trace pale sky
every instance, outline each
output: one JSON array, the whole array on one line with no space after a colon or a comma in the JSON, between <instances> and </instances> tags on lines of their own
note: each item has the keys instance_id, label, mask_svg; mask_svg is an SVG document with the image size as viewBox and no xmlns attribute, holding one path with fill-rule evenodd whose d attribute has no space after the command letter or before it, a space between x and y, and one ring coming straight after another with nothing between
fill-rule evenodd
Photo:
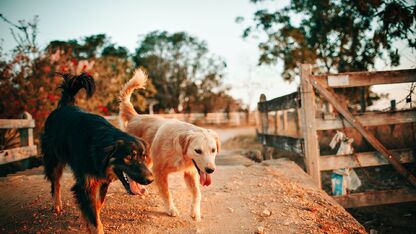
<instances>
[{"instance_id":1,"label":"pale sky","mask_svg":"<svg viewBox=\"0 0 416 234\"><path fill-rule=\"evenodd\" d=\"M133 53L138 44L139 36L155 30L165 30L172 33L182 31L206 41L211 52L225 59L227 63L226 78L225 83L231 87L230 94L236 98L240 99L254 107L261 93L265 93L268 99L280 96L295 91L298 82L288 83L283 81L280 76L282 65L257 67L258 54L257 41L253 39L244 40L240 37L245 26L235 23L235 17L240 16L250 20L258 7L247 0L154 0L150 1L136 0L121 0L117 1L103 0L73 0L69 1L57 0L0 0L0 11L5 17L14 22L21 19L30 19L35 15L39 15L39 26L38 41L42 49L52 40L59 40L78 39L82 37L95 34L104 33L111 37L112 42L126 47ZM9 26L1 20L0 25L0 38L4 39L3 48L7 51L15 45L9 31ZM404 49L402 59L401 69L415 68L415 51ZM398 87L391 96L401 99L407 85ZM381 62L377 62L377 70L391 69ZM272 3L284 6L289 0L285 0ZM382 92L391 90L382 87Z\"/></svg>"}]
</instances>

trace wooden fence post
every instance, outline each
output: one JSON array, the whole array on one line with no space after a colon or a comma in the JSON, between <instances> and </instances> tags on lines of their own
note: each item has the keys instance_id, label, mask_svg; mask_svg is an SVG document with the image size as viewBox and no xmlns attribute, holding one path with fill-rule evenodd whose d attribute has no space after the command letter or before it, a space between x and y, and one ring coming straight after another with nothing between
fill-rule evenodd
<instances>
[{"instance_id":1,"label":"wooden fence post","mask_svg":"<svg viewBox=\"0 0 416 234\"><path fill-rule=\"evenodd\" d=\"M260 112L260 122L262 134L268 134L269 125L268 116L268 112L267 107L266 105L266 110L263 111L265 112ZM267 160L271 158L270 155L270 153L267 146L266 137L263 137L262 139L263 151L263 156L264 160ZM265 94L261 94L260 97L259 101L262 102L263 102L267 100Z\"/></svg>"},{"instance_id":2,"label":"wooden fence post","mask_svg":"<svg viewBox=\"0 0 416 234\"><path fill-rule=\"evenodd\" d=\"M296 101L297 105L295 111L296 109L296 136L298 137L302 137L302 115L301 100L301 96L300 85L297 90L298 94L297 98L296 96Z\"/></svg>"},{"instance_id":3,"label":"wooden fence post","mask_svg":"<svg viewBox=\"0 0 416 234\"><path fill-rule=\"evenodd\" d=\"M235 125L238 126L242 125L241 124L241 122L240 113L238 112L234 112Z\"/></svg>"},{"instance_id":4,"label":"wooden fence post","mask_svg":"<svg viewBox=\"0 0 416 234\"><path fill-rule=\"evenodd\" d=\"M278 134L278 130L279 126L278 128L279 120L278 122L279 118L278 120L279 115L278 111L275 111L274 120L274 126L275 126L274 130L274 134L276 135Z\"/></svg>"},{"instance_id":5,"label":"wooden fence post","mask_svg":"<svg viewBox=\"0 0 416 234\"><path fill-rule=\"evenodd\" d=\"M23 146L31 146L34 144L33 137L33 128L21 128L20 130L19 128L20 136L20 145ZM20 116L24 119L26 119L31 120L32 118L31 114L27 113L29 112L25 112Z\"/></svg>"},{"instance_id":6,"label":"wooden fence post","mask_svg":"<svg viewBox=\"0 0 416 234\"><path fill-rule=\"evenodd\" d=\"M282 113L283 131L286 135L288 131L287 113L287 110L283 110Z\"/></svg>"},{"instance_id":7,"label":"wooden fence post","mask_svg":"<svg viewBox=\"0 0 416 234\"><path fill-rule=\"evenodd\" d=\"M319 159L320 153L315 121L316 109L315 96L312 84L310 84L308 78L312 73L312 66L309 64L301 64L301 108L302 128L304 140L304 144L305 162L308 174L312 177L312 179L319 188L321 188L321 181L319 163Z\"/></svg>"}]
</instances>

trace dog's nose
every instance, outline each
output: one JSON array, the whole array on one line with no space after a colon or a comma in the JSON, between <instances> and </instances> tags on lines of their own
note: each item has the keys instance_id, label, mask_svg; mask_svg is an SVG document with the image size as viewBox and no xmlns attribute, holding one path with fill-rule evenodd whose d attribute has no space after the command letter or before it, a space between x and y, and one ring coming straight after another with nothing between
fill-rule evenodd
<instances>
[{"instance_id":1,"label":"dog's nose","mask_svg":"<svg viewBox=\"0 0 416 234\"><path fill-rule=\"evenodd\" d=\"M149 184L153 182L154 180L154 176L152 175L148 176L147 175L146 179L148 183Z\"/></svg>"},{"instance_id":2,"label":"dog's nose","mask_svg":"<svg viewBox=\"0 0 416 234\"><path fill-rule=\"evenodd\" d=\"M216 170L211 168L206 167L205 170L208 174L210 174L214 172Z\"/></svg>"}]
</instances>

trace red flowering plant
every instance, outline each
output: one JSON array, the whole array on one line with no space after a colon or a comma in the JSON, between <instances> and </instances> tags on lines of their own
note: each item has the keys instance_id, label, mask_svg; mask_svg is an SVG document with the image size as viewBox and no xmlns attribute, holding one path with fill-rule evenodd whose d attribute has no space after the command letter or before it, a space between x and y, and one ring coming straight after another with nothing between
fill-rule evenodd
<instances>
[{"instance_id":1,"label":"red flowering plant","mask_svg":"<svg viewBox=\"0 0 416 234\"><path fill-rule=\"evenodd\" d=\"M0 44L0 93L2 97L0 101L0 118L7 118L11 119L18 118L25 111L29 112L36 121L36 125L34 133L36 140L39 136L45 120L51 111L56 108L61 95L58 88L63 79L55 74L57 72L66 72L76 75L86 71L94 77L96 84L96 92L91 99L86 100L82 90L77 97L77 104L88 111L103 115L109 115L118 113L118 94L123 85L131 76L134 70L134 65L126 48L118 47L109 43L109 39L103 34L89 36L79 40L57 41L51 41L43 51L36 46L37 24L37 17L32 22L19 21L25 27L15 27L17 25L11 24L15 29L14 34L21 34L20 38L28 40L16 40L17 45L11 55L4 55ZM137 93L133 95L134 104L144 111L146 104L144 98ZM154 95L155 89L149 81L149 88L141 95L150 96ZM5 133L0 132L0 138L4 138Z\"/></svg>"}]
</instances>

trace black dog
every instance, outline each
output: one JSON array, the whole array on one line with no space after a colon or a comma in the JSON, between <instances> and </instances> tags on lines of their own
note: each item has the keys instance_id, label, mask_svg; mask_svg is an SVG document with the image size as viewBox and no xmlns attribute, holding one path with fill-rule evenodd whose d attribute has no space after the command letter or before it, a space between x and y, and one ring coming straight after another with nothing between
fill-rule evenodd
<instances>
[{"instance_id":1,"label":"black dog","mask_svg":"<svg viewBox=\"0 0 416 234\"><path fill-rule=\"evenodd\" d=\"M89 231L93 233L103 233L103 228L100 219L100 210L107 192L110 182L124 173L138 183L146 185L153 181L153 175L145 165L144 160L146 156L145 148L145 142L114 127L101 116L85 112L74 105L75 101L74 97L82 87L87 91L87 97L91 97L95 89L94 79L86 72L78 76L73 76L69 74L59 74L64 77L64 81L60 87L62 91L62 96L57 108L49 116L45 124L44 132L42 136L42 146L45 168L45 176L51 183L51 192L54 199L54 208L57 213L61 213L62 207L59 181L65 165L69 164L77 182L72 188L76 200L88 225Z\"/></svg>"}]
</instances>

